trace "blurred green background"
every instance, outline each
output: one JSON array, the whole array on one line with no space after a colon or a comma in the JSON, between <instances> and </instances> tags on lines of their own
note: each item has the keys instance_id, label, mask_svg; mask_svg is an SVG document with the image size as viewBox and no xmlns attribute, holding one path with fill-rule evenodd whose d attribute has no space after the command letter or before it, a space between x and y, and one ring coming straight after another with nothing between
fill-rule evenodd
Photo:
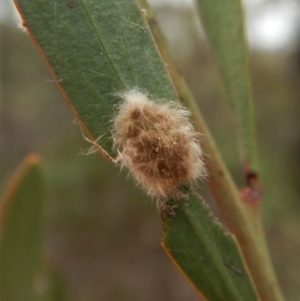
<instances>
[{"instance_id":1,"label":"blurred green background","mask_svg":"<svg viewBox=\"0 0 300 301\"><path fill-rule=\"evenodd\" d=\"M198 296L169 260L160 246L161 224L154 205L135 185L132 179L126 177L126 171L121 171L97 154L86 156L80 154L90 147L83 137L74 116L63 98L38 52L27 33L19 29L8 4L0 1L0 9L6 7L6 15L2 16L0 28L0 191L2 195L12 172L25 155L32 151L39 152L43 158L44 171L47 183L47 204L45 210L46 235L45 244L45 261L47 266L58 271L66 289L66 300L79 301L114 300L173 300L199 300ZM287 300L298 301L300 297L300 100L300 46L297 42L298 31L295 25L293 41L275 49L251 47L250 66L252 73L260 167L264 185L263 219L271 253L280 283ZM188 5L161 5L154 6L159 21L168 39L169 44L180 69L195 96L228 166L238 184L243 185L240 168L238 164L233 120L222 90L219 77L206 40L203 35L193 8ZM266 9L266 3L254 7L257 11ZM210 196L203 186L203 195L210 201Z\"/></svg>"}]
</instances>

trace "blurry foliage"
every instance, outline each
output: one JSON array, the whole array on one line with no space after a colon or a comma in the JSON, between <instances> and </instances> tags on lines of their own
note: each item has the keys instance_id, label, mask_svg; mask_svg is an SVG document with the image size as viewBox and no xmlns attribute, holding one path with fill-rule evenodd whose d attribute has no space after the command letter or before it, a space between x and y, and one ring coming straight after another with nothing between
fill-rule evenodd
<instances>
[{"instance_id":1,"label":"blurry foliage","mask_svg":"<svg viewBox=\"0 0 300 301\"><path fill-rule=\"evenodd\" d=\"M1 33L0 157L0 185L4 184L19 161L30 151L40 151L45 162L48 179L46 256L49 265L59 269L65 282L69 301L117 300L200 300L168 259L158 243L161 234L160 223L155 209L147 198L136 189L132 180L126 180L126 175L97 155L87 157L78 154L89 147L82 137L78 124L73 124L74 118L32 42L19 28L2 25ZM299 211L300 154L299 61L298 56L285 53L260 53L253 50L251 61L253 80L260 166L264 183L264 219L266 232L278 277L288 301L299 301L300 267ZM164 8L157 12L162 26L166 31L186 24L184 35L176 36L175 43L169 40L171 48L182 72L192 90L224 156L236 180L241 179L238 166L234 166L236 154L232 134L234 130L228 106L219 101L224 97L217 71L205 40L198 37L199 27L190 25L191 15L189 11L180 12L169 8L167 15ZM187 54L181 51L189 44ZM170 27L172 21L181 23Z\"/></svg>"}]
</instances>

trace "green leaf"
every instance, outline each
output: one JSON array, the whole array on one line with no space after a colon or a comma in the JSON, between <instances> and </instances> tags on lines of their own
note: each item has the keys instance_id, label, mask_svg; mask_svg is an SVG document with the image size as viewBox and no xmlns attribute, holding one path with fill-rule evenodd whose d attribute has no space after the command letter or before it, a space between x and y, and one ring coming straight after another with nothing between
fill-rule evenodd
<instances>
[{"instance_id":1,"label":"green leaf","mask_svg":"<svg viewBox=\"0 0 300 301\"><path fill-rule=\"evenodd\" d=\"M244 18L241 0L198 0L201 15L201 19L207 36L210 42L220 73L223 84L229 101L232 107L236 121L238 130L239 145L241 157L244 164L249 164L253 169L257 169L256 154L256 144L254 130L252 99L250 85L250 77L248 65L248 52L245 35L244 22Z\"/></svg>"},{"instance_id":2,"label":"green leaf","mask_svg":"<svg viewBox=\"0 0 300 301\"><path fill-rule=\"evenodd\" d=\"M108 154L112 155L112 144L110 130L110 123L116 106L120 100L115 94L134 87L145 90L154 98L176 99L176 93L165 65L158 51L143 15L134 0L79 0L67 1L15 0L16 5L31 36L36 43L52 71L62 92L89 135L94 138L101 136L99 143ZM211 274L210 283L215 283L216 287L226 287L233 296L235 296L234 290L230 291L225 278ZM238 269L246 270L239 260L236 262L232 257L228 257L228 273L232 273L237 263ZM177 216L171 220L184 224L188 223L184 215L179 214L179 206ZM248 279L248 293L253 297L253 289ZM164 234L166 238L173 228L169 227ZM208 225L213 228L212 221L207 219ZM220 279L226 283L220 284L214 279ZM223 270L213 269L218 273L223 273ZM189 254L189 247L182 251ZM194 282L193 270L190 279ZM189 237L190 232L186 232L184 236ZM211 285L208 290L217 289ZM212 241L220 237L211 237ZM207 294L207 290L204 286L204 294ZM186 225L185 231L191 229ZM171 247L168 252L174 252ZM249 279L244 274L242 278ZM190 262L197 258L192 257ZM201 268L198 273L202 273ZM213 291L209 293L214 295Z\"/></svg>"},{"instance_id":3,"label":"green leaf","mask_svg":"<svg viewBox=\"0 0 300 301\"><path fill-rule=\"evenodd\" d=\"M34 288L34 281L41 263L42 241L42 218L43 194L41 174L37 155L30 155L23 162L16 172L10 183L10 186L1 203L0 212L0 227L1 232L0 241L0 300L11 301L31 301L36 300L36 294Z\"/></svg>"},{"instance_id":4,"label":"green leaf","mask_svg":"<svg viewBox=\"0 0 300 301\"><path fill-rule=\"evenodd\" d=\"M110 138L110 122L114 112L115 106L121 99L114 94L136 87L145 90L154 98L161 98L176 99L176 94L164 65L154 43L147 24L134 0L117 0L113 1L103 0L94 1L86 0L60 1L22 0L15 0L18 9L31 36L36 43L52 71L65 97L92 138L102 137L99 143L108 153L112 153L112 142Z\"/></svg>"},{"instance_id":5,"label":"green leaf","mask_svg":"<svg viewBox=\"0 0 300 301\"><path fill-rule=\"evenodd\" d=\"M181 202L175 210L176 216L167 215L164 219L162 244L170 256L194 285L201 295L211 301L219 301L223 300L238 301L251 301L258 300L240 251L237 243L234 237L224 231L220 223L216 221L205 204L197 196L192 195L188 202Z\"/></svg>"}]
</instances>

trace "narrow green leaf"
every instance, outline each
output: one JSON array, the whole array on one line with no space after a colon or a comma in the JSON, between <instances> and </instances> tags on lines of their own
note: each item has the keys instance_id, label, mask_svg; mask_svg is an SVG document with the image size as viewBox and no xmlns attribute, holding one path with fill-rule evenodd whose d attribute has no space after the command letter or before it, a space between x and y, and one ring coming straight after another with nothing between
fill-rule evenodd
<instances>
[{"instance_id":1,"label":"narrow green leaf","mask_svg":"<svg viewBox=\"0 0 300 301\"><path fill-rule=\"evenodd\" d=\"M221 224L214 219L206 205L197 196L192 195L187 203L185 202L180 203L176 209L176 216L167 215L164 219L164 231L162 243L167 252L185 274L204 297L211 301L220 301L224 300L237 301L251 301L258 300L240 251L237 242L233 236L225 232Z\"/></svg>"},{"instance_id":2,"label":"narrow green leaf","mask_svg":"<svg viewBox=\"0 0 300 301\"><path fill-rule=\"evenodd\" d=\"M221 77L228 99L231 103L237 124L240 153L243 163L249 164L251 168L257 169L256 154L256 145L254 131L252 100L250 85L250 77L248 65L248 53L245 35L244 22L244 18L241 0L198 0L201 15L201 19L207 36L210 42L220 73Z\"/></svg>"},{"instance_id":3,"label":"narrow green leaf","mask_svg":"<svg viewBox=\"0 0 300 301\"><path fill-rule=\"evenodd\" d=\"M85 127L93 138L103 137L99 143L107 152L111 154L110 123L114 111L114 107L120 100L115 94L131 88L138 87L145 90L154 98L161 98L176 99L176 95L168 74L153 41L147 25L135 1L131 0L93 0L54 1L30 0L14 0L26 26L49 65L64 95Z\"/></svg>"},{"instance_id":4,"label":"narrow green leaf","mask_svg":"<svg viewBox=\"0 0 300 301\"><path fill-rule=\"evenodd\" d=\"M52 71L63 93L85 128L93 138L102 137L99 142L106 152L111 154L110 124L116 105L120 100L115 94L134 87L145 90L154 98L176 99L176 93L147 25L142 14L134 0L79 0L67 1L15 0L26 26ZM210 274L209 282L219 286L215 278L223 282L219 285L228 295L236 297L236 293L233 288L227 285L228 280L222 276L225 268L219 270L214 269L218 276ZM228 257L224 258L228 265L227 269L232 273L236 266L244 272L246 271L240 260L231 262L233 253L229 253ZM179 214L179 206L177 216L171 220L184 224L188 222L184 215ZM173 228L166 223L165 237L172 237ZM242 275L248 279L248 294L253 295L252 287L247 276ZM208 289L204 287L205 295L216 288L210 285ZM192 270L189 277L192 281L197 281ZM214 221L207 219L208 226ZM171 245L168 253L174 252ZM184 236L189 237L190 232L186 232ZM212 241L220 237L211 237ZM182 251L189 252L189 247ZM184 228L184 232L191 229ZM257 299L244 299L248 301ZM191 261L198 259L193 257ZM178 264L181 265L180 257ZM214 295L213 291L208 294ZM198 270L200 276L202 271Z\"/></svg>"},{"instance_id":5,"label":"narrow green leaf","mask_svg":"<svg viewBox=\"0 0 300 301\"><path fill-rule=\"evenodd\" d=\"M42 239L42 212L43 196L41 175L40 168L38 163L39 159L36 155L30 155L23 162L16 172L4 197L0 205L0 229L1 233L0 240L0 300L11 301L31 301L36 300L36 296L34 288L34 281L36 277L37 271L41 263Z\"/></svg>"}]
</instances>

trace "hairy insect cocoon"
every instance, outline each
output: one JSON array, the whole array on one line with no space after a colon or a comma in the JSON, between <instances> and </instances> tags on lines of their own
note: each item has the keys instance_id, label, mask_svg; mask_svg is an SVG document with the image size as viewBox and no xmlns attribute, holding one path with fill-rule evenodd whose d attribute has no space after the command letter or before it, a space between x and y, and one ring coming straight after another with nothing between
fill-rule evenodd
<instances>
[{"instance_id":1,"label":"hairy insect cocoon","mask_svg":"<svg viewBox=\"0 0 300 301\"><path fill-rule=\"evenodd\" d=\"M119 107L116 115L113 121L113 129L112 134L115 148L117 155L115 162L127 167L138 184L151 196L157 199L157 205L159 209L164 209L169 198L175 198L184 197L181 186L195 182L199 178L204 177L206 173L205 165L202 159L203 154L200 144L200 135L196 133L190 121L190 112L186 109L174 102L166 101L151 101L147 95L134 89L118 95L124 100Z\"/></svg>"}]
</instances>

